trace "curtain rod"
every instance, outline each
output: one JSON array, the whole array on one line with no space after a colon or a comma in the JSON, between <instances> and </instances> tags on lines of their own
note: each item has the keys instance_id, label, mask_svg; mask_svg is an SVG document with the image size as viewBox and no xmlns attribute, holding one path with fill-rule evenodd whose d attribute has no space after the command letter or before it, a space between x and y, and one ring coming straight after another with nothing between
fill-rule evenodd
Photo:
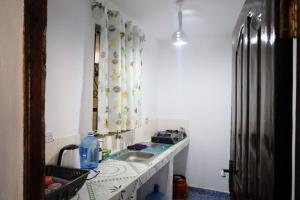
<instances>
[{"instance_id":1,"label":"curtain rod","mask_svg":"<svg viewBox=\"0 0 300 200\"><path fill-rule=\"evenodd\" d=\"M104 8L104 5L103 4L99 2L93 1L92 4L92 9L96 8L94 7Z\"/></svg>"},{"instance_id":2,"label":"curtain rod","mask_svg":"<svg viewBox=\"0 0 300 200\"><path fill-rule=\"evenodd\" d=\"M100 2L94 1L92 3L92 9L96 8L97 7L101 9L105 9L106 8L104 4ZM113 15L114 12L112 10L108 9L107 8L107 13L111 15Z\"/></svg>"}]
</instances>

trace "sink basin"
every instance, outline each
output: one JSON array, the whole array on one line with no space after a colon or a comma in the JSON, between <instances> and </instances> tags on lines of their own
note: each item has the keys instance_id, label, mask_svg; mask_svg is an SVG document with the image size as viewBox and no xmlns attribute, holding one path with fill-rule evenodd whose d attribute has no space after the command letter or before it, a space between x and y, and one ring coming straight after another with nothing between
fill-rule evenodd
<instances>
[{"instance_id":1,"label":"sink basin","mask_svg":"<svg viewBox=\"0 0 300 200\"><path fill-rule=\"evenodd\" d=\"M122 155L115 159L129 162L146 162L150 159L155 156L155 154L147 152L142 152L130 151Z\"/></svg>"}]
</instances>

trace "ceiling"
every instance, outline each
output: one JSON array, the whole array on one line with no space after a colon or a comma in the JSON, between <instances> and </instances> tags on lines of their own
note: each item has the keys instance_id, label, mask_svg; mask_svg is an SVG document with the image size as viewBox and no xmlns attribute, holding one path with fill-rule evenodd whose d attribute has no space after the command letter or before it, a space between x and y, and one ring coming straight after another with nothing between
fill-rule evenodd
<instances>
[{"instance_id":1,"label":"ceiling","mask_svg":"<svg viewBox=\"0 0 300 200\"><path fill-rule=\"evenodd\" d=\"M183 8L183 26L186 33L190 36L208 35L217 34L231 34L240 11L244 3L244 0L185 0ZM124 12L125 14L134 19L141 25L144 30L152 33L157 39L164 40L169 39L178 26L177 17L178 6L175 4L175 0L109 0Z\"/></svg>"}]
</instances>

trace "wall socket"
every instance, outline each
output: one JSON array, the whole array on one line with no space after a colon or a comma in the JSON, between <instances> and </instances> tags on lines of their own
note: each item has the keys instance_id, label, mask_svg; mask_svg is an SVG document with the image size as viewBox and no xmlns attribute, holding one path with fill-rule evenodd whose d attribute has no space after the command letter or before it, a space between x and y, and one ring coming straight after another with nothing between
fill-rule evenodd
<instances>
[{"instance_id":1,"label":"wall socket","mask_svg":"<svg viewBox=\"0 0 300 200\"><path fill-rule=\"evenodd\" d=\"M45 137L45 143L50 143L54 142L53 131L48 130L47 132L46 130Z\"/></svg>"},{"instance_id":2,"label":"wall socket","mask_svg":"<svg viewBox=\"0 0 300 200\"><path fill-rule=\"evenodd\" d=\"M150 122L150 119L151 118L147 117L145 119L145 123L147 126Z\"/></svg>"}]
</instances>

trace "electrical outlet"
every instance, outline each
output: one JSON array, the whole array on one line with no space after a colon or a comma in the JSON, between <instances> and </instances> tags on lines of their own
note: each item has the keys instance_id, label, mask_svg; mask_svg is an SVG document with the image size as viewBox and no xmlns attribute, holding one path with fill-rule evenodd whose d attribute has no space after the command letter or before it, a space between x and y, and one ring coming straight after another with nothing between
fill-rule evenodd
<instances>
[{"instance_id":1,"label":"electrical outlet","mask_svg":"<svg viewBox=\"0 0 300 200\"><path fill-rule=\"evenodd\" d=\"M46 130L45 137L45 143L50 143L54 142L53 131L48 130L47 132Z\"/></svg>"},{"instance_id":2,"label":"electrical outlet","mask_svg":"<svg viewBox=\"0 0 300 200\"><path fill-rule=\"evenodd\" d=\"M145 123L147 126L150 122L150 119L151 118L147 117L145 119Z\"/></svg>"}]
</instances>

